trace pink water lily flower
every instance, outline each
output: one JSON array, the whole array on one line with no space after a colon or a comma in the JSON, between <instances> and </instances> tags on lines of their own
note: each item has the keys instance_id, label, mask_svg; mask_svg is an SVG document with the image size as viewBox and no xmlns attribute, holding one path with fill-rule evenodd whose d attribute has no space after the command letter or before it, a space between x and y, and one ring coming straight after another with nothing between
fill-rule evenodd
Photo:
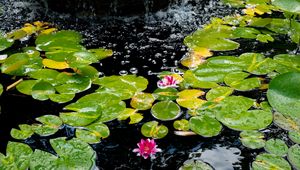
<instances>
[{"instance_id":1,"label":"pink water lily flower","mask_svg":"<svg viewBox=\"0 0 300 170\"><path fill-rule=\"evenodd\" d=\"M180 83L177 79L172 76L166 75L168 76L163 77L163 79L159 80L157 83L157 85L158 87L164 89L162 88L174 87L178 87L177 85Z\"/></svg>"},{"instance_id":2,"label":"pink water lily flower","mask_svg":"<svg viewBox=\"0 0 300 170\"><path fill-rule=\"evenodd\" d=\"M141 141L137 144L138 148L136 148L132 151L138 154L137 155L137 156L141 156L145 159L147 159L150 155L150 158L154 159L155 158L155 154L158 152L162 152L163 151L159 148L157 148L157 146L153 138L152 140L148 139L144 140L145 139L141 139Z\"/></svg>"}]
</instances>

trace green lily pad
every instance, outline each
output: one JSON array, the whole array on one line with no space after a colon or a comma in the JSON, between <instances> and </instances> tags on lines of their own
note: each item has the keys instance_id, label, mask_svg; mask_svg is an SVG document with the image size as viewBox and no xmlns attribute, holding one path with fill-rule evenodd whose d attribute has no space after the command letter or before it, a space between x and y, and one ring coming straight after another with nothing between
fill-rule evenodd
<instances>
[{"instance_id":1,"label":"green lily pad","mask_svg":"<svg viewBox=\"0 0 300 170\"><path fill-rule=\"evenodd\" d=\"M8 142L8 144L6 150L6 156L5 156L0 153L0 169L6 170L7 169L26 170L28 169L29 165L29 161L31 157L32 153L32 151L30 147L28 145L20 143L14 142Z\"/></svg>"},{"instance_id":2,"label":"green lily pad","mask_svg":"<svg viewBox=\"0 0 300 170\"><path fill-rule=\"evenodd\" d=\"M77 127L86 126L92 123L96 120L101 116L101 111L100 109L97 111L90 111L80 112L76 112L60 113L59 117L63 120L64 123L69 125Z\"/></svg>"},{"instance_id":3,"label":"green lily pad","mask_svg":"<svg viewBox=\"0 0 300 170\"><path fill-rule=\"evenodd\" d=\"M152 122L148 122L144 124L143 125L141 129L141 133L146 137L151 137L157 139L159 139L165 137L168 133L168 128L166 126L162 125L158 125L158 122L156 121L150 121Z\"/></svg>"},{"instance_id":4,"label":"green lily pad","mask_svg":"<svg viewBox=\"0 0 300 170\"><path fill-rule=\"evenodd\" d=\"M201 116L192 117L189 121L189 126L191 130L200 135L206 137L211 137L216 136L221 132L222 128L222 126L220 122L215 119L210 117L211 116L205 115L199 115Z\"/></svg>"},{"instance_id":5,"label":"green lily pad","mask_svg":"<svg viewBox=\"0 0 300 170\"><path fill-rule=\"evenodd\" d=\"M285 170L291 170L291 167L287 161L281 157L276 155L264 153L257 156L255 161L252 164L252 166L253 170L268 170L272 169Z\"/></svg>"},{"instance_id":6,"label":"green lily pad","mask_svg":"<svg viewBox=\"0 0 300 170\"><path fill-rule=\"evenodd\" d=\"M240 139L242 143L245 147L247 147L251 149L256 149L263 148L265 145L264 134L258 131L244 131L240 133L240 137L241 137Z\"/></svg>"},{"instance_id":7,"label":"green lily pad","mask_svg":"<svg viewBox=\"0 0 300 170\"><path fill-rule=\"evenodd\" d=\"M189 121L185 119L180 119L182 120L178 120L174 121L173 126L175 129L183 131L188 131L189 129Z\"/></svg>"},{"instance_id":8,"label":"green lily pad","mask_svg":"<svg viewBox=\"0 0 300 170\"><path fill-rule=\"evenodd\" d=\"M300 81L300 73L296 73L291 72L293 73L288 73L282 74L273 79L270 84L269 89L267 93L268 100L272 107L276 110L284 115L287 115L294 119L299 119L300 117L300 85L299 87Z\"/></svg>"},{"instance_id":9,"label":"green lily pad","mask_svg":"<svg viewBox=\"0 0 300 170\"><path fill-rule=\"evenodd\" d=\"M274 56L274 62L278 63L275 70L280 73L295 72L300 72L300 59L299 55L294 55L284 54L280 54L282 55L278 55Z\"/></svg>"},{"instance_id":10,"label":"green lily pad","mask_svg":"<svg viewBox=\"0 0 300 170\"><path fill-rule=\"evenodd\" d=\"M20 127L19 128L20 130L14 128L12 129L11 130L10 134L13 138L21 140L22 139L26 139L32 136L34 132L33 131L31 126L26 124L22 124L18 126Z\"/></svg>"},{"instance_id":11,"label":"green lily pad","mask_svg":"<svg viewBox=\"0 0 300 170\"><path fill-rule=\"evenodd\" d=\"M137 93L142 91L146 89L148 84L148 80L143 77L140 76L138 77L134 75L127 75L123 76L113 76L100 78L94 81L93 83L109 89L118 95L125 99L125 98L128 99L132 97Z\"/></svg>"},{"instance_id":12,"label":"green lily pad","mask_svg":"<svg viewBox=\"0 0 300 170\"><path fill-rule=\"evenodd\" d=\"M95 143L99 143L101 139L106 138L109 136L110 132L108 127L104 124L100 122L96 122L92 124L87 126L83 129L76 129L76 137L80 139L85 142L92 144Z\"/></svg>"},{"instance_id":13,"label":"green lily pad","mask_svg":"<svg viewBox=\"0 0 300 170\"><path fill-rule=\"evenodd\" d=\"M288 153L288 159L291 164L292 164L295 169L300 169L300 146L297 144L289 148Z\"/></svg>"},{"instance_id":14,"label":"green lily pad","mask_svg":"<svg viewBox=\"0 0 300 170\"><path fill-rule=\"evenodd\" d=\"M224 81L227 85L239 91L246 91L254 89L260 87L261 83L260 79L256 77L254 78L245 78L249 76L249 74L244 72L232 72L234 73L230 73L225 76Z\"/></svg>"},{"instance_id":15,"label":"green lily pad","mask_svg":"<svg viewBox=\"0 0 300 170\"><path fill-rule=\"evenodd\" d=\"M208 164L203 162L199 160L194 160L190 159L192 160L188 160L184 162L183 166L180 167L179 170L213 170L213 168L209 165Z\"/></svg>"},{"instance_id":16,"label":"green lily pad","mask_svg":"<svg viewBox=\"0 0 300 170\"><path fill-rule=\"evenodd\" d=\"M71 101L75 96L75 94L53 94L49 95L50 100L57 103L65 103Z\"/></svg>"},{"instance_id":17,"label":"green lily pad","mask_svg":"<svg viewBox=\"0 0 300 170\"><path fill-rule=\"evenodd\" d=\"M160 88L156 89L153 93L153 94L156 98L158 100L176 100L178 96L177 97L178 90L175 88L167 88L163 89Z\"/></svg>"},{"instance_id":18,"label":"green lily pad","mask_svg":"<svg viewBox=\"0 0 300 170\"><path fill-rule=\"evenodd\" d=\"M261 33L260 31L254 28L242 27L237 27L235 30L234 28L233 35L236 37L250 39L254 39L258 36L257 35Z\"/></svg>"},{"instance_id":19,"label":"green lily pad","mask_svg":"<svg viewBox=\"0 0 300 170\"><path fill-rule=\"evenodd\" d=\"M118 101L120 102L113 103L109 103L104 107L102 107L102 114L99 120L99 121L104 122L108 122L118 118L119 115L123 112L126 107L126 103L122 101Z\"/></svg>"},{"instance_id":20,"label":"green lily pad","mask_svg":"<svg viewBox=\"0 0 300 170\"><path fill-rule=\"evenodd\" d=\"M12 46L14 42L15 41L11 40L4 38L1 34L0 32L0 51L2 51Z\"/></svg>"},{"instance_id":21,"label":"green lily pad","mask_svg":"<svg viewBox=\"0 0 300 170\"><path fill-rule=\"evenodd\" d=\"M288 148L286 144L283 140L277 139L271 139L266 142L265 150L270 153L276 155L281 156L285 156L287 154L288 150Z\"/></svg>"},{"instance_id":22,"label":"green lily pad","mask_svg":"<svg viewBox=\"0 0 300 170\"><path fill-rule=\"evenodd\" d=\"M300 130L299 132L295 131L289 131L289 135L288 133L289 139L298 144L300 144Z\"/></svg>"},{"instance_id":23,"label":"green lily pad","mask_svg":"<svg viewBox=\"0 0 300 170\"><path fill-rule=\"evenodd\" d=\"M39 150L35 150L31 158L30 163L30 169L72 169L93 169L95 166L96 153L87 143L75 138L66 141L65 138L58 138L50 140L51 145L55 151L59 156L55 156L49 153Z\"/></svg>"},{"instance_id":24,"label":"green lily pad","mask_svg":"<svg viewBox=\"0 0 300 170\"><path fill-rule=\"evenodd\" d=\"M36 80L25 80L23 81L16 86L16 89L20 92L27 95L31 95L32 93L32 89L38 81Z\"/></svg>"},{"instance_id":25,"label":"green lily pad","mask_svg":"<svg viewBox=\"0 0 300 170\"><path fill-rule=\"evenodd\" d=\"M143 115L139 113L137 113L137 110L129 108L127 108L118 116L118 120L125 120L129 118L130 118L130 120L129 124L134 124L138 123L143 119Z\"/></svg>"},{"instance_id":26,"label":"green lily pad","mask_svg":"<svg viewBox=\"0 0 300 170\"><path fill-rule=\"evenodd\" d=\"M0 97L2 95L3 91L3 86L0 82Z\"/></svg>"},{"instance_id":27,"label":"green lily pad","mask_svg":"<svg viewBox=\"0 0 300 170\"><path fill-rule=\"evenodd\" d=\"M199 77L194 74L192 70L189 70L185 72L183 76L185 83L194 88L202 88L207 89L211 88L218 87L218 84L214 82L211 82L210 79L206 80L205 78L204 81L201 77L201 74ZM204 67L202 71L205 72L205 68ZM204 72L203 74L205 74Z\"/></svg>"},{"instance_id":28,"label":"green lily pad","mask_svg":"<svg viewBox=\"0 0 300 170\"><path fill-rule=\"evenodd\" d=\"M96 68L89 65L88 66L84 66L76 69L76 73L82 76L90 78L92 80L94 80L99 77L99 73L97 69Z\"/></svg>"},{"instance_id":29,"label":"green lily pad","mask_svg":"<svg viewBox=\"0 0 300 170\"><path fill-rule=\"evenodd\" d=\"M99 49L89 49L88 51L96 55L98 60L100 60L104 59L113 55L113 51L111 50L106 49L102 48L97 48Z\"/></svg>"},{"instance_id":30,"label":"green lily pad","mask_svg":"<svg viewBox=\"0 0 300 170\"><path fill-rule=\"evenodd\" d=\"M41 123L42 124L33 124L32 127L33 131L41 136L48 136L56 133L62 125L63 124L62 120L58 117L53 115L46 115L36 118L37 121Z\"/></svg>"},{"instance_id":31,"label":"green lily pad","mask_svg":"<svg viewBox=\"0 0 300 170\"><path fill-rule=\"evenodd\" d=\"M190 109L196 109L202 106L206 101L198 98L199 97L205 94L203 91L194 89L187 89L178 93L178 99L177 97L176 102L181 106Z\"/></svg>"},{"instance_id":32,"label":"green lily pad","mask_svg":"<svg viewBox=\"0 0 300 170\"><path fill-rule=\"evenodd\" d=\"M274 124L285 130L292 131L300 131L300 122L299 118L297 121L297 119L293 119L287 115L284 115L280 113L276 112L274 114Z\"/></svg>"},{"instance_id":33,"label":"green lily pad","mask_svg":"<svg viewBox=\"0 0 300 170\"><path fill-rule=\"evenodd\" d=\"M207 92L206 97L207 100L209 101L213 101L217 102L222 101L226 97L232 94L233 93L233 89L229 87L219 86L220 87L213 88Z\"/></svg>"},{"instance_id":34,"label":"green lily pad","mask_svg":"<svg viewBox=\"0 0 300 170\"><path fill-rule=\"evenodd\" d=\"M67 94L78 93L82 92L90 88L91 86L91 79L90 79L86 77L80 76L76 74L72 74L60 73L56 78L58 85L55 86L55 88L58 92L62 94L67 93Z\"/></svg>"},{"instance_id":35,"label":"green lily pad","mask_svg":"<svg viewBox=\"0 0 300 170\"><path fill-rule=\"evenodd\" d=\"M25 70L26 72L24 65L28 64L29 62L29 56L27 54L23 53L17 53L8 57L1 66L1 71L6 74L20 76L25 75Z\"/></svg>"},{"instance_id":36,"label":"green lily pad","mask_svg":"<svg viewBox=\"0 0 300 170\"><path fill-rule=\"evenodd\" d=\"M138 110L147 110L151 108L153 103L155 100L154 96L152 94L148 93L146 93L140 92L133 96L130 103L131 107L132 107Z\"/></svg>"},{"instance_id":37,"label":"green lily pad","mask_svg":"<svg viewBox=\"0 0 300 170\"><path fill-rule=\"evenodd\" d=\"M34 79L41 80L43 80L52 84L53 85L57 84L56 83L56 77L58 76L59 72L55 70L47 69L41 69L39 70L33 71L29 73L29 76Z\"/></svg>"},{"instance_id":38,"label":"green lily pad","mask_svg":"<svg viewBox=\"0 0 300 170\"><path fill-rule=\"evenodd\" d=\"M153 105L153 107L151 109L151 114L157 119L165 121L172 120L176 119L177 118L181 115L181 110L179 106L175 103L172 101L160 101Z\"/></svg>"},{"instance_id":39,"label":"green lily pad","mask_svg":"<svg viewBox=\"0 0 300 170\"><path fill-rule=\"evenodd\" d=\"M273 0L272 3L275 6L283 10L288 12L300 14L300 8L299 10L300 2L299 0L298 0Z\"/></svg>"},{"instance_id":40,"label":"green lily pad","mask_svg":"<svg viewBox=\"0 0 300 170\"><path fill-rule=\"evenodd\" d=\"M55 89L50 83L43 81L39 81L41 82L37 82L32 88L31 94L34 99L41 100L41 101L49 99L49 95L54 94L55 94Z\"/></svg>"},{"instance_id":41,"label":"green lily pad","mask_svg":"<svg viewBox=\"0 0 300 170\"><path fill-rule=\"evenodd\" d=\"M245 68L244 70L250 73L257 75L264 75L269 73L273 71L276 67L276 65L274 61L270 58L265 58L264 55L257 53L245 53L239 56L239 58L244 62Z\"/></svg>"},{"instance_id":42,"label":"green lily pad","mask_svg":"<svg viewBox=\"0 0 300 170\"><path fill-rule=\"evenodd\" d=\"M67 63L69 63L70 67L74 68L83 67L91 64L94 63L98 62L98 59L96 55L92 53L85 51L78 51L80 52L75 52L67 58Z\"/></svg>"}]
</instances>

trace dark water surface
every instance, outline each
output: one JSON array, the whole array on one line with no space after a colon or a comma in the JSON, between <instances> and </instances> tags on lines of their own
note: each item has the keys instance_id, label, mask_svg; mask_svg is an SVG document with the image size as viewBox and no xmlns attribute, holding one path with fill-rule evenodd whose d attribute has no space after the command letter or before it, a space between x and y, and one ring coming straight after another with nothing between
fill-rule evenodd
<instances>
[{"instance_id":1,"label":"dark water surface","mask_svg":"<svg viewBox=\"0 0 300 170\"><path fill-rule=\"evenodd\" d=\"M114 75L135 74L147 77L150 81L148 91L151 91L156 88L156 73L164 70L175 71L182 56L187 52L187 48L182 43L185 36L191 33L209 21L211 17L222 17L235 11L223 6L216 0L203 0L185 1L171 5L165 10L157 12L127 17L98 17L86 16L78 18L73 15L57 13L47 9L45 4L39 1L11 0L0 0L0 29L6 32L20 27L25 23L39 20L53 23L60 29L73 29L82 33L84 37L84 44L89 48L103 47L112 49L114 53L113 57L106 59L95 65L102 75ZM97 152L98 157L97 164L100 169L178 169L184 161L190 158L200 159L210 164L217 170L250 169L250 164L260 150L249 150L243 147L238 139L240 133L225 128L219 136L212 138L204 138L199 136L181 137L172 134L172 123L169 123L170 131L167 137L157 141L159 147L164 151L158 154L157 159L150 161L136 156L132 151L136 144L142 137L139 130L142 124L134 125L129 125L125 122L114 121L107 124L111 131L110 137L104 140L99 144L93 146ZM0 151L4 153L7 142L11 139L9 133L11 128L15 128L20 124L26 123L30 124L34 122L34 118L46 114L53 114L57 115L63 106L48 101L44 102L37 101L28 96L23 95L13 90L3 94L0 98L1 109L0 114ZM34 148L42 148L49 150L48 138L42 138L35 136L25 141ZM258 52L263 51L270 47L260 46L254 43L245 45L242 49L234 53L241 53L250 51L254 49ZM265 131L270 136L281 135L286 139L286 134L282 133L275 126ZM54 136L73 136L75 131L66 127ZM15 81L1 74L1 83L6 86ZM265 94L251 93L246 95L259 99L265 98ZM267 55L278 53L271 48L266 53ZM151 119L150 113L144 113L146 121ZM280 50L281 45L277 44Z\"/></svg>"}]
</instances>

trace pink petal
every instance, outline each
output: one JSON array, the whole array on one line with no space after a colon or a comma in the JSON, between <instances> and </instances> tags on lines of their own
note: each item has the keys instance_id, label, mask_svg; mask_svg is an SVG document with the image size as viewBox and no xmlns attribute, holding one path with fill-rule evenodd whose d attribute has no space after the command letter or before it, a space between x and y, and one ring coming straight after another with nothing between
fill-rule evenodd
<instances>
[{"instance_id":1,"label":"pink petal","mask_svg":"<svg viewBox=\"0 0 300 170\"><path fill-rule=\"evenodd\" d=\"M139 148L135 148L134 150L133 148L133 152L140 152L140 149Z\"/></svg>"}]
</instances>

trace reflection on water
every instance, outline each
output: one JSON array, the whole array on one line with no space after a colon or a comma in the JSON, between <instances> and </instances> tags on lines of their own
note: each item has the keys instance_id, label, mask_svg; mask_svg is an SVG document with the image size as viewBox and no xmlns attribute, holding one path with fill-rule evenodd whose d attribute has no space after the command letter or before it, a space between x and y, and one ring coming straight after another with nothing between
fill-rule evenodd
<instances>
[{"instance_id":1,"label":"reflection on water","mask_svg":"<svg viewBox=\"0 0 300 170\"><path fill-rule=\"evenodd\" d=\"M217 170L229 170L240 169L242 168L240 164L240 162L243 158L241 155L241 150L235 147L223 146L219 144L217 144L211 149L200 149L199 151L191 153L190 156L194 159L198 159L203 161L209 164Z\"/></svg>"}]
</instances>

